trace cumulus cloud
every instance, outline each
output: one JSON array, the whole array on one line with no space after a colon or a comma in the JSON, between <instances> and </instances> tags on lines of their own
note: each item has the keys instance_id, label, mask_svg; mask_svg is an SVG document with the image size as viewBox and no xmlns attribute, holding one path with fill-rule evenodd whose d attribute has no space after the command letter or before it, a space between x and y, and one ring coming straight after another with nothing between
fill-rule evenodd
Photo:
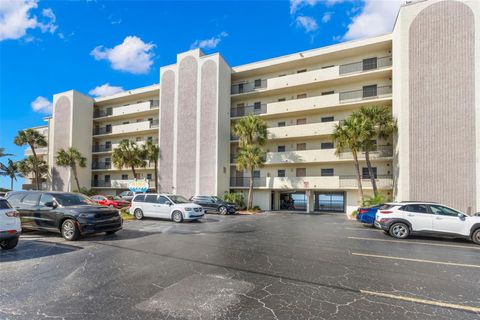
<instances>
[{"instance_id":1,"label":"cumulus cloud","mask_svg":"<svg viewBox=\"0 0 480 320\"><path fill-rule=\"evenodd\" d=\"M325 12L322 17L321 21L323 22L321 23L326 23L330 21L332 16L333 12Z\"/></svg>"},{"instance_id":2,"label":"cumulus cloud","mask_svg":"<svg viewBox=\"0 0 480 320\"><path fill-rule=\"evenodd\" d=\"M10 39L14 40L24 37L29 29L34 29L39 28L43 33L47 32L54 33L58 26L55 24L56 20L56 17L52 9L48 8L42 10L41 17L41 21L39 21L39 17L31 12L38 7L37 0L0 0L0 41Z\"/></svg>"},{"instance_id":3,"label":"cumulus cloud","mask_svg":"<svg viewBox=\"0 0 480 320\"><path fill-rule=\"evenodd\" d=\"M207 39L200 40L196 40L191 44L190 49L200 48L205 49L211 49L216 48L222 39L228 36L228 33L224 32L221 32L220 34L211 38Z\"/></svg>"},{"instance_id":4,"label":"cumulus cloud","mask_svg":"<svg viewBox=\"0 0 480 320\"><path fill-rule=\"evenodd\" d=\"M92 50L90 54L97 60L105 60L109 61L113 69L128 72L135 74L144 74L149 72L152 65L154 56L153 49L156 46L152 43L146 43L136 36L127 36L122 43L112 48L106 48L103 46L98 46Z\"/></svg>"},{"instance_id":5,"label":"cumulus cloud","mask_svg":"<svg viewBox=\"0 0 480 320\"><path fill-rule=\"evenodd\" d=\"M295 14L300 8L308 6L312 7L321 2L323 2L325 5L330 6L346 1L353 1L351 0L290 0L290 14Z\"/></svg>"},{"instance_id":6,"label":"cumulus cloud","mask_svg":"<svg viewBox=\"0 0 480 320\"><path fill-rule=\"evenodd\" d=\"M348 27L348 30L343 38L346 40L350 40L375 36L386 33L391 32L398 11L401 4L405 2L404 0L365 0L365 4L359 14L354 17Z\"/></svg>"},{"instance_id":7,"label":"cumulus cloud","mask_svg":"<svg viewBox=\"0 0 480 320\"><path fill-rule=\"evenodd\" d=\"M38 96L35 100L31 102L31 106L34 111L37 112L49 114L51 113L53 109L52 102L50 101L46 98L42 96Z\"/></svg>"},{"instance_id":8,"label":"cumulus cloud","mask_svg":"<svg viewBox=\"0 0 480 320\"><path fill-rule=\"evenodd\" d=\"M104 85L98 86L93 89L89 90L89 94L96 97L103 97L113 95L124 91L123 87L117 86L112 86L108 83L105 83Z\"/></svg>"},{"instance_id":9,"label":"cumulus cloud","mask_svg":"<svg viewBox=\"0 0 480 320\"><path fill-rule=\"evenodd\" d=\"M318 29L318 25L315 19L311 17L305 16L298 16L296 19L296 23L297 27L299 27L303 28L306 32L310 32L314 31Z\"/></svg>"}]
</instances>

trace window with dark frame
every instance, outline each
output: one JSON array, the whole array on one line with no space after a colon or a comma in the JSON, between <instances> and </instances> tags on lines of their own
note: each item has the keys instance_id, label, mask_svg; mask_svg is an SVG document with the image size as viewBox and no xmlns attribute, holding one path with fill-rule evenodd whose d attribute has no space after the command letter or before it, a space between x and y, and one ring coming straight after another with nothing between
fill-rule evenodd
<instances>
[{"instance_id":1,"label":"window with dark frame","mask_svg":"<svg viewBox=\"0 0 480 320\"><path fill-rule=\"evenodd\" d=\"M305 177L306 175L306 168L296 168L296 177Z\"/></svg>"},{"instance_id":2,"label":"window with dark frame","mask_svg":"<svg viewBox=\"0 0 480 320\"><path fill-rule=\"evenodd\" d=\"M262 83L262 80L260 79L256 79L255 78L254 83L255 88L261 87Z\"/></svg>"},{"instance_id":3,"label":"window with dark frame","mask_svg":"<svg viewBox=\"0 0 480 320\"><path fill-rule=\"evenodd\" d=\"M123 179L121 180L128 180L128 174L122 174L121 178Z\"/></svg>"},{"instance_id":4,"label":"window with dark frame","mask_svg":"<svg viewBox=\"0 0 480 320\"><path fill-rule=\"evenodd\" d=\"M297 143L296 148L297 151L302 151L306 150L306 143Z\"/></svg>"},{"instance_id":5,"label":"window with dark frame","mask_svg":"<svg viewBox=\"0 0 480 320\"><path fill-rule=\"evenodd\" d=\"M278 127L285 127L286 125L285 121L281 121L283 122L278 122L277 126L278 124Z\"/></svg>"},{"instance_id":6,"label":"window with dark frame","mask_svg":"<svg viewBox=\"0 0 480 320\"><path fill-rule=\"evenodd\" d=\"M334 147L334 143L332 142L322 142L321 145L321 149L333 149Z\"/></svg>"},{"instance_id":7,"label":"window with dark frame","mask_svg":"<svg viewBox=\"0 0 480 320\"><path fill-rule=\"evenodd\" d=\"M277 152L285 152L286 148L285 149L285 145L281 145L283 146L278 146L277 148Z\"/></svg>"},{"instance_id":8,"label":"window with dark frame","mask_svg":"<svg viewBox=\"0 0 480 320\"><path fill-rule=\"evenodd\" d=\"M326 91L321 93L322 96L326 95L330 95L335 93L336 92L332 90L330 91Z\"/></svg>"},{"instance_id":9,"label":"window with dark frame","mask_svg":"<svg viewBox=\"0 0 480 320\"><path fill-rule=\"evenodd\" d=\"M333 122L334 120L334 116L326 116L328 117L323 117L321 118L321 122Z\"/></svg>"},{"instance_id":10,"label":"window with dark frame","mask_svg":"<svg viewBox=\"0 0 480 320\"><path fill-rule=\"evenodd\" d=\"M376 84L374 85L363 86L362 90L363 92L363 98L372 97L378 96L377 95L377 86Z\"/></svg>"},{"instance_id":11,"label":"window with dark frame","mask_svg":"<svg viewBox=\"0 0 480 320\"><path fill-rule=\"evenodd\" d=\"M371 70L376 69L377 69L377 57L375 57L371 58L363 59L363 71Z\"/></svg>"},{"instance_id":12,"label":"window with dark frame","mask_svg":"<svg viewBox=\"0 0 480 320\"><path fill-rule=\"evenodd\" d=\"M362 179L370 179L370 175L369 172L368 167L363 167L362 170ZM376 167L372 167L372 170L374 174L374 177L376 180L377 176L377 169Z\"/></svg>"},{"instance_id":13,"label":"window with dark frame","mask_svg":"<svg viewBox=\"0 0 480 320\"><path fill-rule=\"evenodd\" d=\"M280 177L285 177L285 170L283 169L277 171L277 176Z\"/></svg>"},{"instance_id":14,"label":"window with dark frame","mask_svg":"<svg viewBox=\"0 0 480 320\"><path fill-rule=\"evenodd\" d=\"M321 176L334 176L334 169L332 168L322 168L321 171Z\"/></svg>"}]
</instances>

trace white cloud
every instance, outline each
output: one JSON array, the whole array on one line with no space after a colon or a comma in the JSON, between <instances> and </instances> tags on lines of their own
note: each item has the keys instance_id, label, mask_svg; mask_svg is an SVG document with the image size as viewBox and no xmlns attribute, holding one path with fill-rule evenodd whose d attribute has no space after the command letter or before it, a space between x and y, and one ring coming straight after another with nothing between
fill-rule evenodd
<instances>
[{"instance_id":1,"label":"white cloud","mask_svg":"<svg viewBox=\"0 0 480 320\"><path fill-rule=\"evenodd\" d=\"M401 4L405 2L404 0L365 0L365 5L361 11L357 16L353 17L352 21L348 27L348 30L343 38L346 40L356 39L375 36L386 33L391 32L398 11Z\"/></svg>"},{"instance_id":2,"label":"white cloud","mask_svg":"<svg viewBox=\"0 0 480 320\"><path fill-rule=\"evenodd\" d=\"M34 14L30 12L38 7L37 0L0 0L0 41L10 39L14 40L22 38L27 34L27 30L39 28L43 33L47 32L54 33L58 26L55 25L56 19L52 9L48 8L42 10L43 22L38 21L38 17Z\"/></svg>"},{"instance_id":3,"label":"white cloud","mask_svg":"<svg viewBox=\"0 0 480 320\"><path fill-rule=\"evenodd\" d=\"M152 43L146 43L136 36L127 36L122 43L112 48L106 48L103 46L98 46L92 50L90 54L97 60L108 60L111 64L112 68L116 70L124 71L136 74L144 74L149 72L152 65L154 56L153 49L156 46Z\"/></svg>"},{"instance_id":4,"label":"white cloud","mask_svg":"<svg viewBox=\"0 0 480 320\"><path fill-rule=\"evenodd\" d=\"M315 31L318 27L316 20L311 17L305 16L298 16L296 19L296 23L297 27L305 28L303 29L307 32Z\"/></svg>"},{"instance_id":5,"label":"white cloud","mask_svg":"<svg viewBox=\"0 0 480 320\"><path fill-rule=\"evenodd\" d=\"M97 97L101 97L113 95L124 91L123 87L117 86L112 86L108 83L105 83L104 85L98 86L93 89L89 91L89 94L94 96Z\"/></svg>"},{"instance_id":6,"label":"white cloud","mask_svg":"<svg viewBox=\"0 0 480 320\"><path fill-rule=\"evenodd\" d=\"M228 33L224 32L221 32L220 34L211 38L202 40L197 40L192 43L190 47L190 49L200 48L207 49L211 49L216 48L222 39L228 36Z\"/></svg>"},{"instance_id":7,"label":"white cloud","mask_svg":"<svg viewBox=\"0 0 480 320\"><path fill-rule=\"evenodd\" d=\"M53 109L52 102L47 99L47 98L40 96L38 96L31 104L32 109L36 112L39 112L49 114L51 113Z\"/></svg>"},{"instance_id":8,"label":"white cloud","mask_svg":"<svg viewBox=\"0 0 480 320\"><path fill-rule=\"evenodd\" d=\"M314 6L320 2L323 2L325 5L330 6L346 1L353 1L351 0L290 0L290 14L294 14L301 8L307 6L313 7Z\"/></svg>"},{"instance_id":9,"label":"white cloud","mask_svg":"<svg viewBox=\"0 0 480 320\"><path fill-rule=\"evenodd\" d=\"M326 23L330 21L333 14L333 12L325 12L321 19L322 23Z\"/></svg>"}]
</instances>

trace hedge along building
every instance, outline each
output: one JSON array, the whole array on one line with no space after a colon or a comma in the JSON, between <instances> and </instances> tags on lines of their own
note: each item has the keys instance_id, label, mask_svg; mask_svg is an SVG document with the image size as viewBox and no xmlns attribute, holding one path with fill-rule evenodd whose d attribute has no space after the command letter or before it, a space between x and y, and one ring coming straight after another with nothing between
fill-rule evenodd
<instances>
[{"instance_id":1,"label":"hedge along building","mask_svg":"<svg viewBox=\"0 0 480 320\"><path fill-rule=\"evenodd\" d=\"M120 140L129 139L139 142L150 140L160 145L159 181L162 191L178 193L188 197L197 194L222 194L228 191L246 192L249 178L247 173L236 170L235 159L239 141L229 132L239 118L251 113L256 114L267 122L269 132L265 166L254 172L254 204L266 209L280 209L284 197L293 196L299 206L308 211L331 211L348 212L358 205L359 200L352 156L348 152L336 156L331 135L334 125L362 106L379 105L390 107L398 123L398 132L392 140L378 142L372 161L379 189L399 201L414 200L437 201L465 211L480 211L480 35L480 1L429 0L410 3L401 7L392 33L372 38L348 42L230 68L220 54L204 55L199 49L177 54L177 64L160 68L160 85L132 90L109 97L94 99L73 91L54 95L54 118L50 122L48 155L52 173L49 188L72 190L70 171L54 166L53 156L60 147L75 146L88 158L88 165L81 173L81 184L104 193L118 193L132 177L128 169L115 168L111 163L110 152ZM371 194L370 178L362 155L362 181L367 194ZM153 166L139 169L139 178L152 178Z\"/></svg>"}]
</instances>

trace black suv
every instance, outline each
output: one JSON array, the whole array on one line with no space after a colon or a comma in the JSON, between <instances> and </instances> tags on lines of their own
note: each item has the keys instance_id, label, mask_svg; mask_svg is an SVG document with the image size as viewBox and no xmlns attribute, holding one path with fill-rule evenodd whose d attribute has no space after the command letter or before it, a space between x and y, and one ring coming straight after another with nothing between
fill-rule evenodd
<instances>
[{"instance_id":1,"label":"black suv","mask_svg":"<svg viewBox=\"0 0 480 320\"><path fill-rule=\"evenodd\" d=\"M224 201L218 197L214 196L195 196L190 199L190 201L203 207L207 211L214 211L219 213L223 215L230 214L234 214L237 210L235 203L229 203Z\"/></svg>"},{"instance_id":2,"label":"black suv","mask_svg":"<svg viewBox=\"0 0 480 320\"><path fill-rule=\"evenodd\" d=\"M77 240L81 235L104 232L108 234L112 234L122 229L122 218L117 210L97 205L83 195L74 193L41 191L19 191L17 192L9 192L7 198L9 202L20 214L22 224L22 228L28 229L60 232L65 239L70 241Z\"/></svg>"}]
</instances>

